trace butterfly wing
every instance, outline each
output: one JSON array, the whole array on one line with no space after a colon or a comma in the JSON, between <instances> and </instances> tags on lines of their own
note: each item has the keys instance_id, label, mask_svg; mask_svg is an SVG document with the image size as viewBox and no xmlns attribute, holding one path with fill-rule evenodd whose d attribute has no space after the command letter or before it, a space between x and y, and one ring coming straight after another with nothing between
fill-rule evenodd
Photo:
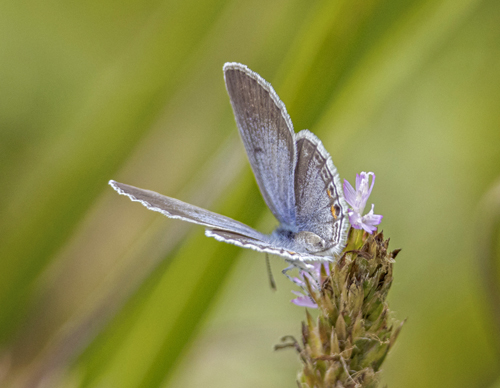
<instances>
[{"instance_id":1,"label":"butterfly wing","mask_svg":"<svg viewBox=\"0 0 500 388\"><path fill-rule=\"evenodd\" d=\"M242 139L255 177L264 199L273 214L282 224L295 225L294 169L296 161L295 136L292 123L284 105L279 98L270 84L257 74L241 64L235 63L226 63L223 67L226 86L239 130Z\"/></svg>"},{"instance_id":2,"label":"butterfly wing","mask_svg":"<svg viewBox=\"0 0 500 388\"><path fill-rule=\"evenodd\" d=\"M340 253L346 245L347 233L349 226L347 214L348 208L343 196L342 187L339 176L330 156L318 138L307 130L302 130L296 136L297 160L295 171L295 196L297 223L300 230L315 233L326 241L328 248L328 254L336 255Z\"/></svg>"},{"instance_id":3,"label":"butterfly wing","mask_svg":"<svg viewBox=\"0 0 500 388\"><path fill-rule=\"evenodd\" d=\"M152 191L146 190L111 180L109 183L119 194L127 196L133 201L139 202L150 210L157 211L170 218L178 219L205 226L207 228L205 232L206 236L215 238L217 240L258 251L282 256L293 262L301 263L305 260L324 260L324 257L305 254L296 252L292 250L277 245L271 241L270 236L263 234L244 224L227 217L209 211L173 198L167 197Z\"/></svg>"},{"instance_id":4,"label":"butterfly wing","mask_svg":"<svg viewBox=\"0 0 500 388\"><path fill-rule=\"evenodd\" d=\"M119 194L127 196L133 201L139 202L150 210L157 211L170 218L179 219L193 223L202 225L208 228L214 228L229 232L233 232L252 239L265 241L269 237L244 224L232 219L196 206L157 193L152 191L146 190L111 180L109 183Z\"/></svg>"},{"instance_id":5,"label":"butterfly wing","mask_svg":"<svg viewBox=\"0 0 500 388\"><path fill-rule=\"evenodd\" d=\"M296 252L295 250L280 246L269 240L267 236L264 235L265 239L256 239L248 236L225 230L215 229L207 229L205 233L207 237L212 237L218 240L236 245L240 247L252 249L259 252L263 252L284 257L290 262L300 267L304 266L304 261L324 261L329 259L324 256L319 256L302 252Z\"/></svg>"}]
</instances>

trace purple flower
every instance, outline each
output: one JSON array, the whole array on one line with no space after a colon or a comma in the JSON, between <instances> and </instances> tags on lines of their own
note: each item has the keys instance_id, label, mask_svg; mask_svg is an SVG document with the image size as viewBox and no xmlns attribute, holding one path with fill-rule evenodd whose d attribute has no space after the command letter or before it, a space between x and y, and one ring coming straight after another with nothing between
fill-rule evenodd
<instances>
[{"instance_id":1,"label":"purple flower","mask_svg":"<svg viewBox=\"0 0 500 388\"><path fill-rule=\"evenodd\" d=\"M321 268L323 263L317 262L313 264L313 269L309 272L303 270L299 271L299 278L296 277L292 279L293 282L301 287L303 291L303 293L296 291L291 292L298 296L298 297L292 300L291 302L299 306L312 308L316 308L318 307L314 300L308 295L305 280L306 277L313 291L319 291L323 279L321 279ZM331 275L328 265L328 263L324 263L324 266L327 276Z\"/></svg>"},{"instance_id":2,"label":"purple flower","mask_svg":"<svg viewBox=\"0 0 500 388\"><path fill-rule=\"evenodd\" d=\"M347 180L344 180L344 195L347 202L351 207L348 212L350 224L357 229L363 229L371 234L377 229L376 225L380 224L383 217L382 215L376 215L373 213L374 209L373 203L370 212L363 216L362 214L366 205L367 200L371 193L375 182L375 174L373 172L356 174L356 191ZM370 176L372 176L371 186L370 184Z\"/></svg>"}]
</instances>

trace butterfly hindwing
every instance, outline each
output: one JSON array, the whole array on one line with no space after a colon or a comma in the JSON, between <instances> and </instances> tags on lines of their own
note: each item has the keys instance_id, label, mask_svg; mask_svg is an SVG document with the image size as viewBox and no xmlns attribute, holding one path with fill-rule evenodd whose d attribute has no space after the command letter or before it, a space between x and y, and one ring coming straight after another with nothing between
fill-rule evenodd
<instances>
[{"instance_id":1,"label":"butterfly hindwing","mask_svg":"<svg viewBox=\"0 0 500 388\"><path fill-rule=\"evenodd\" d=\"M311 254L300 252L274 244L268 236L264 234L261 239L257 239L247 236L225 230L211 229L207 229L205 232L206 236L215 238L216 240L236 245L240 247L252 249L259 252L263 252L284 257L290 262L300 266L300 263L306 260L309 261L322 261L329 260L329 258L324 256L318 256Z\"/></svg>"},{"instance_id":2,"label":"butterfly hindwing","mask_svg":"<svg viewBox=\"0 0 500 388\"><path fill-rule=\"evenodd\" d=\"M325 240L331 253L339 253L344 248L347 237L348 224L346 215L347 207L343 196L341 183L336 169L331 160L330 156L318 138L308 130L302 130L296 135L297 161L295 172L295 195L297 222L299 230L313 232Z\"/></svg>"}]
</instances>

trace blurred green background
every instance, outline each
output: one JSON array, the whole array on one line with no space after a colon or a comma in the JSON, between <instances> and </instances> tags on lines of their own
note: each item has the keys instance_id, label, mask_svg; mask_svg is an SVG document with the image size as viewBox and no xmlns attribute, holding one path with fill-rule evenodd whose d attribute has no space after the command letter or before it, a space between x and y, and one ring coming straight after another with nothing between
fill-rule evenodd
<instances>
[{"instance_id":1,"label":"blurred green background","mask_svg":"<svg viewBox=\"0 0 500 388\"><path fill-rule=\"evenodd\" d=\"M500 175L500 2L493 0L126 0L122 1L2 0L0 8L0 387L294 387L299 361L293 350L274 352L272 348L284 334L299 336L304 310L289 303L292 285L278 272L286 265L279 257L271 257L279 286L275 294L269 289L263 255L204 238L203 228L167 219L117 195L107 184L109 178L153 190L217 211L268 232L276 225L258 192L239 139L223 81L222 64L227 61L242 62L271 82L287 107L297 131L307 127L322 139L341 175L352 182L359 171L374 171L378 178L370 201L384 218L381 227L394 248L403 248L395 267L395 282L388 300L398 319L409 318L383 369L384 382L390 387L499 387L498 307L494 286L500 271L485 265L480 253L482 237L489 233L485 219L491 208L480 209L481 200Z\"/></svg>"}]
</instances>

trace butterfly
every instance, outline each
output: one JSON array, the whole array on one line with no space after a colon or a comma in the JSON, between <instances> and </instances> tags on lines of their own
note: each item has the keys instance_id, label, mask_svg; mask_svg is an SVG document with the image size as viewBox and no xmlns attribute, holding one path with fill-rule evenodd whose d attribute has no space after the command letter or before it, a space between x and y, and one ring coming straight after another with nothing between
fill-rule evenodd
<instances>
[{"instance_id":1,"label":"butterfly","mask_svg":"<svg viewBox=\"0 0 500 388\"><path fill-rule=\"evenodd\" d=\"M284 105L270 84L243 64L231 62L223 65L224 78L238 129L257 183L266 204L279 222L279 226L268 236L236 220L152 191L146 190L111 180L109 184L120 194L128 196L131 200L139 202L151 210L159 212L168 217L206 226L206 236L241 247L281 256L293 266L302 268L312 261L334 261L345 248L349 226L347 212L348 208L343 193L339 176L330 156L318 138L306 129L295 134L292 123Z\"/></svg>"}]
</instances>

